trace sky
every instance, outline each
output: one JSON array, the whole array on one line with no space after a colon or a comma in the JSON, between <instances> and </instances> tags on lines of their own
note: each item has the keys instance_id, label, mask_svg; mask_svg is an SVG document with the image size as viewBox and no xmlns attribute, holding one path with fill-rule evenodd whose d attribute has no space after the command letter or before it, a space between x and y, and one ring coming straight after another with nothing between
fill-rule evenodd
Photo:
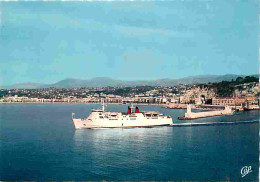
<instances>
[{"instance_id":1,"label":"sky","mask_svg":"<svg viewBox=\"0 0 260 182\"><path fill-rule=\"evenodd\" d=\"M259 28L258 15L258 0L247 1L241 0L183 0L173 1L139 1L123 2L119 1L103 2L0 2L0 85L9 85L28 82L43 83L54 83L67 78L90 79L96 77L107 77L126 80L148 80L166 78L171 78L175 79L190 76L210 74L214 75L233 74L249 75L258 73L258 33Z\"/></svg>"}]
</instances>

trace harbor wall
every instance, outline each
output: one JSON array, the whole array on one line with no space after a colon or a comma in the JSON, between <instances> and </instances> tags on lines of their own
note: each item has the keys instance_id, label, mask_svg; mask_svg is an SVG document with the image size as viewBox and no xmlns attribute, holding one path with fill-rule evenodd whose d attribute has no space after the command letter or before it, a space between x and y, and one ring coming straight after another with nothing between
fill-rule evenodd
<instances>
[{"instance_id":1,"label":"harbor wall","mask_svg":"<svg viewBox=\"0 0 260 182\"><path fill-rule=\"evenodd\" d=\"M233 114L234 110L233 112L232 110L229 106L225 106L225 109L223 110L212 111L200 112L196 113L191 111L191 105L187 105L187 112L185 114L184 119L194 119L208 117L223 115L229 115Z\"/></svg>"}]
</instances>

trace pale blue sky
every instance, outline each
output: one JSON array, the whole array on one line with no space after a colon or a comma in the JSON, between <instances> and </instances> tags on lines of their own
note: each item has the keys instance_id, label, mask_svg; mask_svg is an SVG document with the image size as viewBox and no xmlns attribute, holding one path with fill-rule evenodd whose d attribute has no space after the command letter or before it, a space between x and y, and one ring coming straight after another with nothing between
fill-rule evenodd
<instances>
[{"instance_id":1,"label":"pale blue sky","mask_svg":"<svg viewBox=\"0 0 260 182\"><path fill-rule=\"evenodd\" d=\"M122 2L0 2L1 19L0 30L0 68L1 74L0 85L7 85L25 82L52 83L68 78L88 79L95 77L109 77L117 79L133 80L141 79L179 78L188 76L210 74L254 74L258 72L258 0L235 0L177 1Z\"/></svg>"}]
</instances>

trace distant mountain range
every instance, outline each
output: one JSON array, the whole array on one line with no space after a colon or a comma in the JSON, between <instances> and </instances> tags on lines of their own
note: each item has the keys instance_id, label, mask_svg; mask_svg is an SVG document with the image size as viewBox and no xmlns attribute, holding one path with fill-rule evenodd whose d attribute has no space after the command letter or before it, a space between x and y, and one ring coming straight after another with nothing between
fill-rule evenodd
<instances>
[{"instance_id":1,"label":"distant mountain range","mask_svg":"<svg viewBox=\"0 0 260 182\"><path fill-rule=\"evenodd\" d=\"M137 86L172 86L180 84L193 84L213 82L227 81L231 81L232 79L236 80L235 79L240 76L244 77L245 75L226 74L228 75L203 75L186 77L178 79L167 79L169 78L164 79L152 80L149 81L147 80L127 81L114 79L106 77L98 77L91 79L86 80L67 78L69 79L62 80L56 83L52 84L27 83L16 84L8 86L4 86L0 87L0 88L5 89L28 89L47 88L52 87L61 88L65 88L88 87L105 87L109 86L116 87L123 87L130 86L128 87ZM259 77L259 75L249 75L252 76Z\"/></svg>"}]
</instances>

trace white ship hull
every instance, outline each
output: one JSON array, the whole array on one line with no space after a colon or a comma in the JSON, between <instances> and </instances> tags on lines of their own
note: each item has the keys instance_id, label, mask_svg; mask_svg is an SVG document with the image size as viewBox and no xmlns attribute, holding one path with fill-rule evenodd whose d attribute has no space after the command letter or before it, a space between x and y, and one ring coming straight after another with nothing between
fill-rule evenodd
<instances>
[{"instance_id":1,"label":"white ship hull","mask_svg":"<svg viewBox=\"0 0 260 182\"><path fill-rule=\"evenodd\" d=\"M94 115L92 114L87 118L82 119L78 119L72 118L72 120L76 129L87 128L117 128L136 127L141 127L160 126L171 125L172 123L172 118L167 116L147 117L144 114L140 113L136 113L129 115L122 115L122 113L117 113L116 117L112 117L104 118L100 119L98 114Z\"/></svg>"},{"instance_id":2,"label":"white ship hull","mask_svg":"<svg viewBox=\"0 0 260 182\"><path fill-rule=\"evenodd\" d=\"M104 106L104 102L102 105L102 109L96 110L92 110L91 114L86 118L78 119L74 118L74 113L72 113L72 120L76 129L87 128L116 128L137 127L147 127L156 126L171 125L172 123L172 119L170 116L166 116L160 113L156 112L140 112L138 107L137 106L134 113L133 106L128 108L128 109L127 113L115 112L105 112Z\"/></svg>"}]
</instances>

